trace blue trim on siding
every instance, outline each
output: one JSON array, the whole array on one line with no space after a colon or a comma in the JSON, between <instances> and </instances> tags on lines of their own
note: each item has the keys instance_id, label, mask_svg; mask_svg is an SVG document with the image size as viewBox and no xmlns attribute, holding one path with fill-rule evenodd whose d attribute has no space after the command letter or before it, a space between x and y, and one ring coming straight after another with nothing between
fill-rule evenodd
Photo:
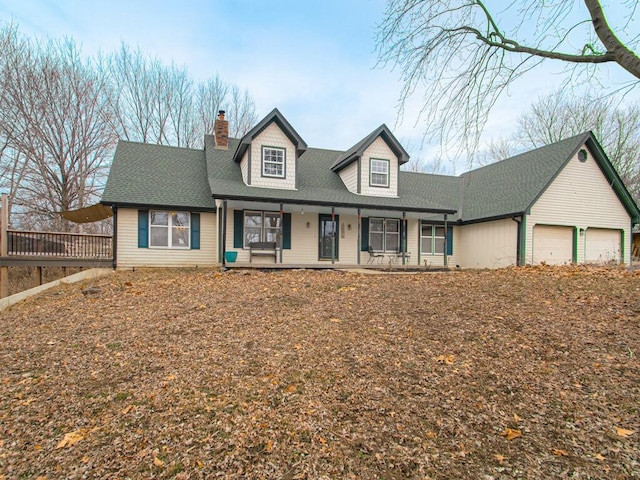
<instances>
[{"instance_id":1,"label":"blue trim on siding","mask_svg":"<svg viewBox=\"0 0 640 480\"><path fill-rule=\"evenodd\" d=\"M191 249L200 249L200 213L191 213L190 218L191 216Z\"/></svg>"},{"instance_id":2,"label":"blue trim on siding","mask_svg":"<svg viewBox=\"0 0 640 480\"><path fill-rule=\"evenodd\" d=\"M148 248L149 244L149 210L138 210L138 248Z\"/></svg>"}]
</instances>

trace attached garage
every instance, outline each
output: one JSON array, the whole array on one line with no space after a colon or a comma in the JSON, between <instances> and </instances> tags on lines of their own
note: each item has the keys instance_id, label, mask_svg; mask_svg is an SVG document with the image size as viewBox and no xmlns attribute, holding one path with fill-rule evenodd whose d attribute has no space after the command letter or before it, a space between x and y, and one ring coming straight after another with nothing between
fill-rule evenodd
<instances>
[{"instance_id":1,"label":"attached garage","mask_svg":"<svg viewBox=\"0 0 640 480\"><path fill-rule=\"evenodd\" d=\"M571 263L574 257L573 253L574 249L574 227L543 225L535 225L533 229L533 264L545 263L549 265L559 265Z\"/></svg>"},{"instance_id":2,"label":"attached garage","mask_svg":"<svg viewBox=\"0 0 640 480\"><path fill-rule=\"evenodd\" d=\"M588 228L585 232L585 263L604 264L610 262L620 262L621 256L621 230L593 228Z\"/></svg>"}]
</instances>

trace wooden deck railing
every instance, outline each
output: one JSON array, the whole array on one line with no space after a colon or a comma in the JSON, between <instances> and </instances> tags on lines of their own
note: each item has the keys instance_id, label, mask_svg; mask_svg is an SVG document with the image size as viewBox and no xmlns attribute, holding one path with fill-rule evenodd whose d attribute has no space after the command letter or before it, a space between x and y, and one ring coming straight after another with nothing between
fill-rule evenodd
<instances>
[{"instance_id":1,"label":"wooden deck railing","mask_svg":"<svg viewBox=\"0 0 640 480\"><path fill-rule=\"evenodd\" d=\"M7 256L41 256L80 259L97 259L104 260L113 258L112 243L112 235L99 235L53 232L7 230Z\"/></svg>"}]
</instances>

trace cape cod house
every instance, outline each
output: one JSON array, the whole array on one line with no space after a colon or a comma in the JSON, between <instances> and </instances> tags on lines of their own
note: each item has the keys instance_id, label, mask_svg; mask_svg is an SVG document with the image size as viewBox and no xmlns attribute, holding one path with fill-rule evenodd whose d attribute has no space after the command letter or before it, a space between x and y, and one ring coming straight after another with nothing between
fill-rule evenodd
<instances>
[{"instance_id":1,"label":"cape cod house","mask_svg":"<svg viewBox=\"0 0 640 480\"><path fill-rule=\"evenodd\" d=\"M276 108L240 139L228 138L228 125L221 111L213 135L205 135L204 149L189 149L120 141L101 202L114 210L115 263L119 267L148 266L213 266L227 263L306 267L373 265L394 263L412 266L459 266L463 268L492 268L545 262L549 264L630 262L633 225L640 222L640 211L591 131L457 176L402 172L400 168L410 156L384 124L346 151L311 148Z\"/></svg>"}]
</instances>

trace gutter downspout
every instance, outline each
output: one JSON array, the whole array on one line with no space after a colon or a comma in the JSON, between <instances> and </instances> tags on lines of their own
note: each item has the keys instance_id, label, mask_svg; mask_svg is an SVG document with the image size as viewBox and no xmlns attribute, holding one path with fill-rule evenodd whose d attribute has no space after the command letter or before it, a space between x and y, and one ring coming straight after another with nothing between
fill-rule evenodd
<instances>
[{"instance_id":1,"label":"gutter downspout","mask_svg":"<svg viewBox=\"0 0 640 480\"><path fill-rule=\"evenodd\" d=\"M526 224L525 215L524 213L521 215L512 217L512 220L518 224L517 229L516 252L516 266L523 266L526 264L525 257L525 250L526 228Z\"/></svg>"}]
</instances>

